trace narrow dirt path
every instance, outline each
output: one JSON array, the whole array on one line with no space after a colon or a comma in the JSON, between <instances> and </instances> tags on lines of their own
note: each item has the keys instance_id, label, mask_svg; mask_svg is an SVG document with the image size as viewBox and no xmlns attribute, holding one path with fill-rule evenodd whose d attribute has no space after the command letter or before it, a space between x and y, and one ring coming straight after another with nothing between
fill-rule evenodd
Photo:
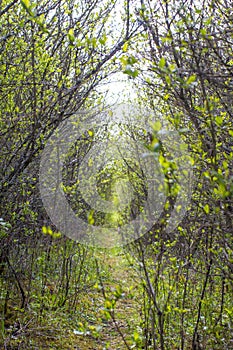
<instances>
[{"instance_id":1,"label":"narrow dirt path","mask_svg":"<svg viewBox=\"0 0 233 350\"><path fill-rule=\"evenodd\" d=\"M115 314L115 320L107 319L104 310L105 302L101 291L90 292L89 297L94 302L98 304L96 310L95 318L98 322L92 326L98 330L98 336L95 340L91 335L81 336L77 336L77 349L84 350L90 349L97 350L123 350L127 348L117 328L119 327L120 331L129 345L132 344L132 336L139 321L137 290L137 285L134 278L134 272L127 260L122 252L115 254L107 254L104 258L104 260L101 264L101 255L99 258L100 265L104 266L108 266L110 279L102 282L107 295L110 299L113 297L116 290L122 290L122 297L117 301L114 314Z\"/></svg>"}]
</instances>

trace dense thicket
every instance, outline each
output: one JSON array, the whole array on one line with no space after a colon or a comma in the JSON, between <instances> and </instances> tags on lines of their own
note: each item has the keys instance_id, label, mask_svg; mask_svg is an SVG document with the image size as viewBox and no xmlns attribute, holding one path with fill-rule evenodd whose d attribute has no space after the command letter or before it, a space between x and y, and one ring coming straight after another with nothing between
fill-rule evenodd
<instances>
[{"instance_id":1,"label":"dense thicket","mask_svg":"<svg viewBox=\"0 0 233 350\"><path fill-rule=\"evenodd\" d=\"M129 7L121 5L121 15L117 24L114 17L118 11L115 1L67 1L59 0L54 2L46 1L1 1L0 8L1 31L0 38L1 51L0 64L1 98L0 106L1 147L0 166L1 228L0 232L1 312L3 331L14 323L19 309L30 308L35 309L38 316L44 313L51 289L57 292L52 303L54 308L63 306L69 298L70 307L75 306L79 291L95 284L95 276L92 282L87 282L89 272L93 270L93 251L61 236L53 225L45 211L40 197L38 181L40 156L46 142L58 125L67 118L82 109L95 107L101 104L103 96L95 91L99 83L119 68L115 61L125 42L136 34L138 24L129 20ZM84 155L86 142L84 137L79 157Z\"/></svg>"},{"instance_id":2,"label":"dense thicket","mask_svg":"<svg viewBox=\"0 0 233 350\"><path fill-rule=\"evenodd\" d=\"M232 47L233 42L232 19L232 9L229 1L202 1L198 2L188 1L161 1L154 3L144 1L139 15L146 31L148 44L139 56L147 68L143 70L142 78L138 84L143 87L144 102L150 104L158 115L165 117L181 132L194 160L194 171L195 183L190 207L186 216L173 233L173 239L164 243L163 224L150 233L157 237L157 242L149 250L150 259L145 259L148 253L142 244L136 254L141 264L146 285L145 289L148 299L145 318L156 350L159 346L163 349L171 348L170 336L180 340L179 349L231 348L230 334L232 326L229 322L230 315L227 306L232 288L232 195L233 191L232 174L233 167L232 160L232 78L233 74Z\"/></svg>"},{"instance_id":3,"label":"dense thicket","mask_svg":"<svg viewBox=\"0 0 233 350\"><path fill-rule=\"evenodd\" d=\"M82 313L78 300L79 294L92 288L101 274L93 254L93 250L62 236L47 216L40 197L38 179L40 155L53 131L65 120L82 109L90 109L105 105L104 95L97 88L114 73L123 72L134 86L138 97L134 102L149 109L162 123L165 119L174 127L187 147L193 167L193 188L186 214L172 232L167 232L166 225L174 208L182 180L159 137L160 122L151 133L122 125L118 137L125 133L133 140L147 145L146 151L151 151L163 170L167 197L164 210L149 232L139 240L126 246L124 250L136 277L137 290L134 296L138 300L137 325L131 340L124 336L117 324L114 309L118 300L124 296L123 290L106 293L102 278L100 287L105 303L106 317L112 318L118 331L123 338L125 348L150 349L227 349L232 349L233 235L232 221L233 213L233 112L232 108L233 86L233 19L231 2L226 0L176 1L82 1L17 1L0 1L0 79L1 83L0 118L0 188L1 210L0 215L1 333L6 349L20 348L11 346L18 329L27 329L29 319L39 325L48 313L61 309L66 313ZM74 145L67 157L64 173L64 188L72 206L80 216L91 224L120 226L136 217L142 209L147 196L147 187L143 182L146 178L138 164L123 157L108 167L102 168L98 175L98 190L104 200L117 200L117 181L124 178L131 183L134 198L126 208L116 215L105 215L97 211L93 213L78 191L77 173L80 163L91 148L106 135L110 139L108 125L101 133L86 132ZM23 339L21 348L36 348Z\"/></svg>"}]
</instances>

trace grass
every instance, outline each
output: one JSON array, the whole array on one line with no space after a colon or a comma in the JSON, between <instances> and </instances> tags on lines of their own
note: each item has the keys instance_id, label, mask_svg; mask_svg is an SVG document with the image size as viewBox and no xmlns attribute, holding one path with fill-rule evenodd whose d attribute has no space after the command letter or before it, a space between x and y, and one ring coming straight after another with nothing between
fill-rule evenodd
<instances>
[{"instance_id":1,"label":"grass","mask_svg":"<svg viewBox=\"0 0 233 350\"><path fill-rule=\"evenodd\" d=\"M7 325L2 333L1 343L4 349L12 350L17 349L59 349L63 350L74 349L85 350L90 349L101 350L106 349L110 350L125 349L124 343L115 326L119 327L122 333L130 343L134 329L138 325L137 300L135 291L137 288L136 283L133 277L133 272L122 252L119 250L105 250L96 253L96 257L99 264L101 277L106 294L110 299L114 296L114 292L120 288L122 291L122 297L117 301L115 309L115 324L112 319L107 317L105 301L98 280L88 292L84 291L80 293L74 309L69 309L66 304L63 308L43 310L42 315L38 315L35 307L29 305L27 310L20 310L12 309L12 319L9 319Z\"/></svg>"}]
</instances>

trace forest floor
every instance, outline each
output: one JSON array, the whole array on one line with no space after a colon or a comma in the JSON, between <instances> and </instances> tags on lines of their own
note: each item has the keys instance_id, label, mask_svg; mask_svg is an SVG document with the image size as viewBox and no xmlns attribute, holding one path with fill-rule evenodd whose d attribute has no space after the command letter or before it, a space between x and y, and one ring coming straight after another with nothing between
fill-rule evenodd
<instances>
[{"instance_id":1,"label":"forest floor","mask_svg":"<svg viewBox=\"0 0 233 350\"><path fill-rule=\"evenodd\" d=\"M101 288L101 282L97 280L95 286L80 293L76 308L79 313L69 312L66 308L53 311L45 311L44 316L39 324L33 320L33 316L27 318L30 320L22 326L19 316L15 332L12 331L10 337L5 336L3 349L9 350L24 349L31 349L35 350L46 349L71 350L123 350L127 348L120 333L123 335L128 344L133 344L133 335L137 328L140 322L138 309L140 306L137 296L137 283L133 268L122 252L111 252L110 250L102 254L97 255L100 267L100 275L104 273L108 276L103 278ZM114 300L116 291L120 292L121 296L116 302L114 309L114 317L109 317L108 311L108 300ZM107 298L103 298L103 286Z\"/></svg>"}]
</instances>

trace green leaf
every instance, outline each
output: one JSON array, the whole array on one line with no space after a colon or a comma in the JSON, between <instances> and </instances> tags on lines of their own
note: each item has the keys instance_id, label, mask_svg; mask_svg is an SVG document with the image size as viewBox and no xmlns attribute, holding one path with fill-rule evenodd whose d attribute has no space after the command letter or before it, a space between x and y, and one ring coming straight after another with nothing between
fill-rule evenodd
<instances>
[{"instance_id":1,"label":"green leaf","mask_svg":"<svg viewBox=\"0 0 233 350\"><path fill-rule=\"evenodd\" d=\"M135 331L133 335L134 341L138 342L137 341L139 340L139 336L138 332Z\"/></svg>"},{"instance_id":2,"label":"green leaf","mask_svg":"<svg viewBox=\"0 0 233 350\"><path fill-rule=\"evenodd\" d=\"M26 10L30 8L31 5L30 0L21 0L21 3L22 5Z\"/></svg>"},{"instance_id":3,"label":"green leaf","mask_svg":"<svg viewBox=\"0 0 233 350\"><path fill-rule=\"evenodd\" d=\"M163 99L166 101L169 99L170 95L168 92L167 94L163 96Z\"/></svg>"},{"instance_id":4,"label":"green leaf","mask_svg":"<svg viewBox=\"0 0 233 350\"><path fill-rule=\"evenodd\" d=\"M216 116L215 120L217 125L221 126L223 122L223 118L220 116Z\"/></svg>"},{"instance_id":5,"label":"green leaf","mask_svg":"<svg viewBox=\"0 0 233 350\"><path fill-rule=\"evenodd\" d=\"M94 215L94 211L92 210L91 210L88 215L88 224L93 225L95 221L93 215Z\"/></svg>"},{"instance_id":6,"label":"green leaf","mask_svg":"<svg viewBox=\"0 0 233 350\"><path fill-rule=\"evenodd\" d=\"M28 14L34 17L34 14L30 8L31 6L30 0L21 0L21 4Z\"/></svg>"},{"instance_id":7,"label":"green leaf","mask_svg":"<svg viewBox=\"0 0 233 350\"><path fill-rule=\"evenodd\" d=\"M125 55L121 57L120 56L120 60L123 66L127 64L128 63L128 59Z\"/></svg>"},{"instance_id":8,"label":"green leaf","mask_svg":"<svg viewBox=\"0 0 233 350\"><path fill-rule=\"evenodd\" d=\"M203 209L204 209L205 213L208 214L209 214L210 208L209 210L209 206L210 205L206 204Z\"/></svg>"},{"instance_id":9,"label":"green leaf","mask_svg":"<svg viewBox=\"0 0 233 350\"><path fill-rule=\"evenodd\" d=\"M166 63L166 61L164 57L162 57L159 62L159 66L160 68L164 68Z\"/></svg>"},{"instance_id":10,"label":"green leaf","mask_svg":"<svg viewBox=\"0 0 233 350\"><path fill-rule=\"evenodd\" d=\"M200 32L202 36L206 36L207 32L208 31L204 28L203 27L200 31Z\"/></svg>"},{"instance_id":11,"label":"green leaf","mask_svg":"<svg viewBox=\"0 0 233 350\"><path fill-rule=\"evenodd\" d=\"M186 84L189 85L196 81L196 75L194 74L192 75L187 79Z\"/></svg>"},{"instance_id":12,"label":"green leaf","mask_svg":"<svg viewBox=\"0 0 233 350\"><path fill-rule=\"evenodd\" d=\"M74 30L72 27L70 30L69 28L68 34L68 38L70 42L70 43L72 46L75 40L74 34Z\"/></svg>"},{"instance_id":13,"label":"green leaf","mask_svg":"<svg viewBox=\"0 0 233 350\"><path fill-rule=\"evenodd\" d=\"M94 36L90 41L90 42L94 48L97 46L97 40Z\"/></svg>"},{"instance_id":14,"label":"green leaf","mask_svg":"<svg viewBox=\"0 0 233 350\"><path fill-rule=\"evenodd\" d=\"M171 79L169 75L166 75L165 78L166 82L168 85L169 87L171 84Z\"/></svg>"},{"instance_id":15,"label":"green leaf","mask_svg":"<svg viewBox=\"0 0 233 350\"><path fill-rule=\"evenodd\" d=\"M136 63L137 63L138 60L133 56L129 56L131 57L128 57L127 62L128 64L132 65Z\"/></svg>"},{"instance_id":16,"label":"green leaf","mask_svg":"<svg viewBox=\"0 0 233 350\"><path fill-rule=\"evenodd\" d=\"M103 35L99 40L100 44L103 45L106 43L107 39L107 37L105 33Z\"/></svg>"},{"instance_id":17,"label":"green leaf","mask_svg":"<svg viewBox=\"0 0 233 350\"><path fill-rule=\"evenodd\" d=\"M138 70L133 70L129 67L126 67L128 68L124 70L123 73L128 75L134 78L136 78L137 77L139 73Z\"/></svg>"},{"instance_id":18,"label":"green leaf","mask_svg":"<svg viewBox=\"0 0 233 350\"><path fill-rule=\"evenodd\" d=\"M168 43L172 42L172 38L168 36L164 37L161 38L162 43L167 43L168 41Z\"/></svg>"},{"instance_id":19,"label":"green leaf","mask_svg":"<svg viewBox=\"0 0 233 350\"><path fill-rule=\"evenodd\" d=\"M47 227L45 226L42 227L42 232L43 234L47 234Z\"/></svg>"},{"instance_id":20,"label":"green leaf","mask_svg":"<svg viewBox=\"0 0 233 350\"><path fill-rule=\"evenodd\" d=\"M157 132L161 130L162 125L160 121L156 121L153 125L153 130Z\"/></svg>"},{"instance_id":21,"label":"green leaf","mask_svg":"<svg viewBox=\"0 0 233 350\"><path fill-rule=\"evenodd\" d=\"M34 18L34 20L39 26L41 30L45 33L49 33L48 28L47 30L46 25L47 24L43 23L42 19L38 18Z\"/></svg>"},{"instance_id":22,"label":"green leaf","mask_svg":"<svg viewBox=\"0 0 233 350\"><path fill-rule=\"evenodd\" d=\"M123 52L126 52L128 49L128 41L126 41L123 46L122 48Z\"/></svg>"}]
</instances>

